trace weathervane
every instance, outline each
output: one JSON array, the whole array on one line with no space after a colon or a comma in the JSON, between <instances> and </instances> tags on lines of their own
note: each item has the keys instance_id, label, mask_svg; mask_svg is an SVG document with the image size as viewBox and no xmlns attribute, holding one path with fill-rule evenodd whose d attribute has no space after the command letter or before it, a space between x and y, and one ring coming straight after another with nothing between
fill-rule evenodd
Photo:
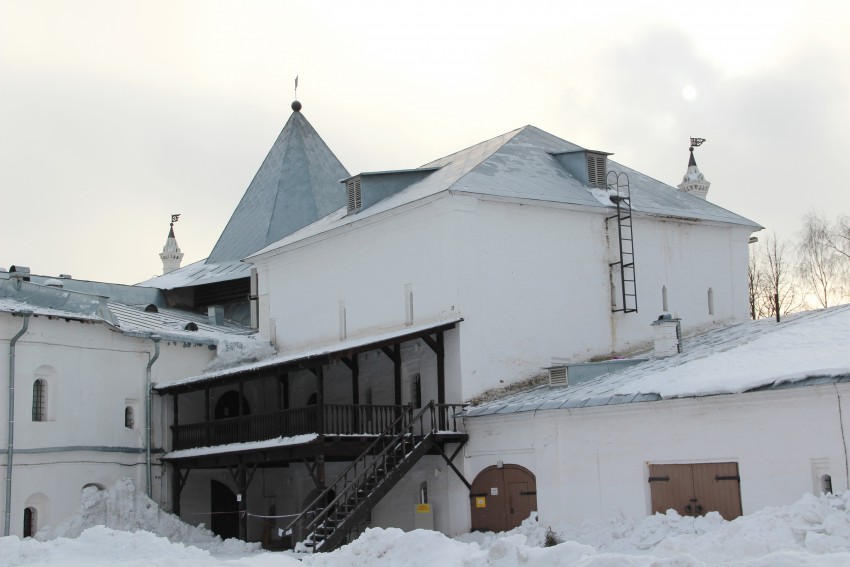
<instances>
[{"instance_id":1,"label":"weathervane","mask_svg":"<svg viewBox=\"0 0 850 567\"><path fill-rule=\"evenodd\" d=\"M171 225L169 226L173 226L174 223L178 221L181 214L172 214L171 217Z\"/></svg>"},{"instance_id":2,"label":"weathervane","mask_svg":"<svg viewBox=\"0 0 850 567\"><path fill-rule=\"evenodd\" d=\"M294 95L295 93L294 99L297 100L297 96L298 80L298 76L296 75L294 82Z\"/></svg>"},{"instance_id":3,"label":"weathervane","mask_svg":"<svg viewBox=\"0 0 850 567\"><path fill-rule=\"evenodd\" d=\"M690 150L693 151L693 148L701 145L707 140L702 138L697 138L691 137L690 139L691 143L691 147Z\"/></svg>"}]
</instances>

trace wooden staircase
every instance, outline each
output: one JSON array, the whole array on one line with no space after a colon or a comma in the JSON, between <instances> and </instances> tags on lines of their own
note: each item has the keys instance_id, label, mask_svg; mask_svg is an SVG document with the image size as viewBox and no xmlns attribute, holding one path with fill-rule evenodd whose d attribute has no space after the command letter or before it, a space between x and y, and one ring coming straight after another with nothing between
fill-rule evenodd
<instances>
[{"instance_id":1,"label":"wooden staircase","mask_svg":"<svg viewBox=\"0 0 850 567\"><path fill-rule=\"evenodd\" d=\"M411 405L403 409L397 417L357 459L289 524L286 533L293 533L297 526L301 526L299 532L308 534L304 540L295 545L295 550L301 552L332 551L347 542L350 533L367 521L369 512L418 461L435 446L438 430L436 404L432 401L415 414Z\"/></svg>"}]
</instances>

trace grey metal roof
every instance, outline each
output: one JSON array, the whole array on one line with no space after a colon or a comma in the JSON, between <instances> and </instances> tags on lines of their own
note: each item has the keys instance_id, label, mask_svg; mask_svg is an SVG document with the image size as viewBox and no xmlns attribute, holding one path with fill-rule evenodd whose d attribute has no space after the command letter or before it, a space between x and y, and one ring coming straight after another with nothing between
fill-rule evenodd
<instances>
[{"instance_id":1,"label":"grey metal roof","mask_svg":"<svg viewBox=\"0 0 850 567\"><path fill-rule=\"evenodd\" d=\"M796 387L850 381L850 349L846 348L846 335L850 335L850 304L832 308L799 313L787 316L778 324L772 319L749 321L712 331L684 340L682 354L652 360L573 386L562 387L538 386L477 406L467 408L464 415L469 417L550 409L568 409L642 402L681 397L690 397ZM647 390L648 378L663 376L683 381L677 387L681 393L673 395ZM738 375L730 380L727 375L732 367L723 357L733 353L735 349L744 354L733 361ZM766 339L770 341L769 348L759 351L752 346ZM705 380L712 367L716 368L716 380ZM831 366L824 367L823 359L828 359ZM786 365L790 374L782 375ZM765 373L761 367L771 366Z\"/></svg>"},{"instance_id":2,"label":"grey metal roof","mask_svg":"<svg viewBox=\"0 0 850 567\"><path fill-rule=\"evenodd\" d=\"M162 275L140 283L136 286L165 290L202 285L250 277L251 265L238 260L225 262L207 264L203 260L180 268L168 274Z\"/></svg>"},{"instance_id":3,"label":"grey metal roof","mask_svg":"<svg viewBox=\"0 0 850 567\"><path fill-rule=\"evenodd\" d=\"M365 217L371 216L445 191L566 204L605 210L614 206L599 201L588 186L571 175L554 155L585 150L583 148L532 126L526 126L423 165L421 169L436 170L423 179L373 205L354 214L345 214L344 209L260 250L258 255ZM639 213L734 224L760 229L760 225L710 202L686 193L609 159L608 171L625 172L629 176L633 210Z\"/></svg>"},{"instance_id":4,"label":"grey metal roof","mask_svg":"<svg viewBox=\"0 0 850 567\"><path fill-rule=\"evenodd\" d=\"M216 264L239 260L343 206L346 202L345 188L338 182L350 175L299 110L295 111L290 117L256 174L205 263Z\"/></svg>"},{"instance_id":5,"label":"grey metal roof","mask_svg":"<svg viewBox=\"0 0 850 567\"><path fill-rule=\"evenodd\" d=\"M255 330L226 321L221 325L212 325L205 315L166 307L159 307L154 311L147 311L148 303L133 305L111 301L106 297L24 281L20 282L0 278L0 311L16 314L31 310L34 315L66 319L104 323L115 329L131 335L144 334L157 334L167 340L171 340L214 345L223 340L240 340L254 334ZM194 331L187 328L188 323L194 323ZM73 280L61 280L63 284L69 284Z\"/></svg>"}]
</instances>

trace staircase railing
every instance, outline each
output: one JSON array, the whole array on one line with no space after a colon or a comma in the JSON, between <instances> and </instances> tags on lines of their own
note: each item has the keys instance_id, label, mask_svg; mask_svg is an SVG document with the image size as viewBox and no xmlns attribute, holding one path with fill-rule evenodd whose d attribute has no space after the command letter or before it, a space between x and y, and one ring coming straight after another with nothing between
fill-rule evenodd
<instances>
[{"instance_id":1,"label":"staircase railing","mask_svg":"<svg viewBox=\"0 0 850 567\"><path fill-rule=\"evenodd\" d=\"M301 533L306 534L301 550L331 550L356 526L356 516L363 516L377 501L398 480L391 473L403 467L408 469L424 452L421 447L429 447L428 442L432 443L437 430L437 405L432 401L414 415L412 406L406 407L366 450L355 460L288 525L286 533L293 533L297 526L302 525ZM378 489L384 492L377 497L373 496ZM441 413L447 409L441 406Z\"/></svg>"}]
</instances>

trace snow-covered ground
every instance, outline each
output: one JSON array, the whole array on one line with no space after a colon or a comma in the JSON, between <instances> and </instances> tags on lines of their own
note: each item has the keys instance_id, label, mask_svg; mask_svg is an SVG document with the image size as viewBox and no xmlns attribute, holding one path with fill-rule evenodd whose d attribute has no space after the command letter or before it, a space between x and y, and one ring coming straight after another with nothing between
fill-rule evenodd
<instances>
[{"instance_id":1,"label":"snow-covered ground","mask_svg":"<svg viewBox=\"0 0 850 567\"><path fill-rule=\"evenodd\" d=\"M0 567L15 566L87 567L99 565L209 567L292 567L303 564L318 567L435 567L506 567L518 565L540 567L591 566L684 567L710 565L759 566L850 566L850 494L817 498L809 495L789 506L765 509L727 523L715 513L700 518L682 517L672 512L632 521L616 518L588 523L579 528L541 525L531 519L515 530L503 534L473 533L452 540L439 533L421 530L406 532L396 529L369 529L353 543L334 552L297 558L289 554L259 551L256 546L232 539L224 542L203 528L188 526L177 518L158 509L152 501L136 493L131 483L123 482L108 491L84 493L80 515L57 528L39 533L37 539L0 538ZM547 547L547 532L561 543Z\"/></svg>"}]
</instances>

